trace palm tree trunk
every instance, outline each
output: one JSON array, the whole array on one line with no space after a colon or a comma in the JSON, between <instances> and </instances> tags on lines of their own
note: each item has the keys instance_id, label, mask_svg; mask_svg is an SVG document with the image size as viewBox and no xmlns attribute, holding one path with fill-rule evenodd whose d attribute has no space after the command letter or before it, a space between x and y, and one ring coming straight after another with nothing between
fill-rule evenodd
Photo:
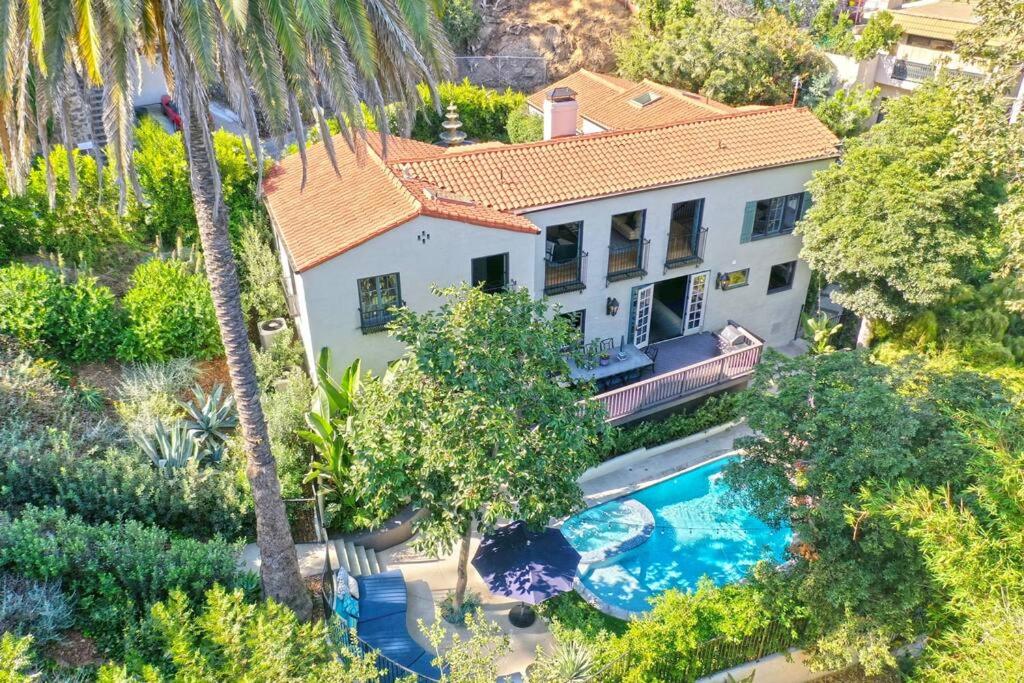
<instances>
[{"instance_id":1,"label":"palm tree trunk","mask_svg":"<svg viewBox=\"0 0 1024 683\"><path fill-rule=\"evenodd\" d=\"M267 428L259 397L258 386L240 296L240 285L229 237L226 212L221 205L218 173L211 132L206 124L206 113L193 105L184 121L185 140L190 172L190 182L205 264L222 339L247 455L247 475L254 499L258 542L261 558L260 570L264 596L289 606L303 622L311 618L312 605L309 593L300 576L296 552L281 492L275 460L271 452ZM184 102L203 101L200 96L178 98ZM183 90L189 86L179 80Z\"/></svg>"},{"instance_id":2,"label":"palm tree trunk","mask_svg":"<svg viewBox=\"0 0 1024 683\"><path fill-rule=\"evenodd\" d=\"M454 607L460 611L464 602L468 584L468 567L472 528L472 517L467 519L462 539L460 545L459 557L457 569L457 580L454 597Z\"/></svg>"}]
</instances>

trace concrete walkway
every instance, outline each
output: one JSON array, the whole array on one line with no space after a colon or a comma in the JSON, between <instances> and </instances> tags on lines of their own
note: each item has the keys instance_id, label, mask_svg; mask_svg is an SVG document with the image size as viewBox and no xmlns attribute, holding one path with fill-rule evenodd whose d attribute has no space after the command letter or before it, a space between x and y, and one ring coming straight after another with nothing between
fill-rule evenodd
<instances>
[{"instance_id":1,"label":"concrete walkway","mask_svg":"<svg viewBox=\"0 0 1024 683\"><path fill-rule=\"evenodd\" d=\"M623 458L617 467L612 460L603 465L600 476L584 479L581 484L588 507L630 492L682 470L734 450L734 439L752 433L745 424L737 424L704 438L685 442L675 447L661 447L652 449L641 458ZM405 577L408 593L407 628L412 637L429 650L429 644L418 626L419 619L428 625L440 618L436 607L455 586L457 575L457 551L438 559L415 552L410 541L377 554L390 569L400 569ZM550 649L555 641L543 620L539 619L528 629L517 629L508 622L508 610L517 603L489 594L479 574L469 565L469 589L482 597L484 614L509 636L512 652L499 662L499 674L504 675L525 672L526 667L534 661L537 646ZM304 576L319 574L322 568L322 546L315 544L298 544L300 568ZM258 548L251 545L246 547L243 558L250 569L258 571ZM464 639L468 631L444 623L449 643L453 633L460 633ZM470 555L474 554L479 543L479 535L474 534Z\"/></svg>"}]
</instances>

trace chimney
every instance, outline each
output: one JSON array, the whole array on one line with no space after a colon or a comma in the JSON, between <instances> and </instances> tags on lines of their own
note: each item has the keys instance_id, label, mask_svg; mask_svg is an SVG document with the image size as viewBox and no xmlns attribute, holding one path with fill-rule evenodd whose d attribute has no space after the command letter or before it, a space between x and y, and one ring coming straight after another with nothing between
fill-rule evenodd
<instances>
[{"instance_id":1,"label":"chimney","mask_svg":"<svg viewBox=\"0 0 1024 683\"><path fill-rule=\"evenodd\" d=\"M576 92L567 87L558 87L553 89L548 93L543 105L544 139L549 140L555 138L574 136L576 132L576 124L578 112L578 103L576 99Z\"/></svg>"}]
</instances>

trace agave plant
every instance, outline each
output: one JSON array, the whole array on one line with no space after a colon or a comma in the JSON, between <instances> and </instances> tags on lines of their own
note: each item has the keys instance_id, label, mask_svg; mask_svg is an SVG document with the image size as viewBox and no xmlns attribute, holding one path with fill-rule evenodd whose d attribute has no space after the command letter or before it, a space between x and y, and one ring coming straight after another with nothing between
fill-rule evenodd
<instances>
[{"instance_id":1,"label":"agave plant","mask_svg":"<svg viewBox=\"0 0 1024 683\"><path fill-rule=\"evenodd\" d=\"M598 673L598 668L595 662L591 648L585 643L578 640L567 640L558 642L554 650L548 654L539 650L537 660L530 671L530 680L542 683L589 683L595 680Z\"/></svg>"},{"instance_id":2,"label":"agave plant","mask_svg":"<svg viewBox=\"0 0 1024 683\"><path fill-rule=\"evenodd\" d=\"M202 454L199 443L191 435L187 427L181 422L175 424L167 429L159 418L156 422L152 437L141 434L134 435L134 439L139 446L150 458L156 467L166 473L187 466L190 461L202 459Z\"/></svg>"},{"instance_id":3,"label":"agave plant","mask_svg":"<svg viewBox=\"0 0 1024 683\"><path fill-rule=\"evenodd\" d=\"M223 385L217 384L208 395L199 385L192 388L193 400L187 403L180 402L188 417L184 420L184 426L203 452L204 456L214 462L219 462L223 454L229 433L237 427L238 420L233 397L229 395L223 399Z\"/></svg>"}]
</instances>

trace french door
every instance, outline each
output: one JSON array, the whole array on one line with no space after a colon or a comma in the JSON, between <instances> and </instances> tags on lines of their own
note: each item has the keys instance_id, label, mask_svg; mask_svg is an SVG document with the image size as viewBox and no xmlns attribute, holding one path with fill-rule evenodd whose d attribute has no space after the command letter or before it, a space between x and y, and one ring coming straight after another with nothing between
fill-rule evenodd
<instances>
[{"instance_id":1,"label":"french door","mask_svg":"<svg viewBox=\"0 0 1024 683\"><path fill-rule=\"evenodd\" d=\"M645 348L649 342L654 285L648 285L637 288L634 311L633 344L640 349Z\"/></svg>"},{"instance_id":2,"label":"french door","mask_svg":"<svg viewBox=\"0 0 1024 683\"><path fill-rule=\"evenodd\" d=\"M707 288L710 270L689 275L686 297L686 305L683 332L684 336L700 332L703 326L706 304Z\"/></svg>"}]
</instances>

